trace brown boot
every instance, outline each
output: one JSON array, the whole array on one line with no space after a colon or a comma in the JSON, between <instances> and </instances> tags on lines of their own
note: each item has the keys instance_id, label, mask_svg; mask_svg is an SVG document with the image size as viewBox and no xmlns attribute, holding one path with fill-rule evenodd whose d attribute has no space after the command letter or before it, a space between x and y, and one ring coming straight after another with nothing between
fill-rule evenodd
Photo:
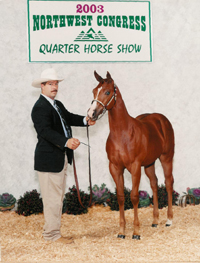
<instances>
[{"instance_id":1,"label":"brown boot","mask_svg":"<svg viewBox=\"0 0 200 263\"><path fill-rule=\"evenodd\" d=\"M67 244L75 243L74 242L72 238L63 237L61 236L60 238L55 241L56 242Z\"/></svg>"}]
</instances>

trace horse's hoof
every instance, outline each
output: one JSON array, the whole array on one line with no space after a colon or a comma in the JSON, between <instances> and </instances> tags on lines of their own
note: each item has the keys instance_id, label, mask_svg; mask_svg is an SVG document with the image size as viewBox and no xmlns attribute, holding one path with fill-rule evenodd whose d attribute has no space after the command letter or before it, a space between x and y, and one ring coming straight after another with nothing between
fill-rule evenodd
<instances>
[{"instance_id":1,"label":"horse's hoof","mask_svg":"<svg viewBox=\"0 0 200 263\"><path fill-rule=\"evenodd\" d=\"M117 238L125 239L125 235L118 234Z\"/></svg>"},{"instance_id":2,"label":"horse's hoof","mask_svg":"<svg viewBox=\"0 0 200 263\"><path fill-rule=\"evenodd\" d=\"M156 228L158 225L159 224L151 224L153 225L151 226Z\"/></svg>"},{"instance_id":3,"label":"horse's hoof","mask_svg":"<svg viewBox=\"0 0 200 263\"><path fill-rule=\"evenodd\" d=\"M172 225L172 220L170 220L168 219L165 226L168 227Z\"/></svg>"},{"instance_id":4,"label":"horse's hoof","mask_svg":"<svg viewBox=\"0 0 200 263\"><path fill-rule=\"evenodd\" d=\"M134 235L133 234L132 239L140 240L140 235Z\"/></svg>"}]
</instances>

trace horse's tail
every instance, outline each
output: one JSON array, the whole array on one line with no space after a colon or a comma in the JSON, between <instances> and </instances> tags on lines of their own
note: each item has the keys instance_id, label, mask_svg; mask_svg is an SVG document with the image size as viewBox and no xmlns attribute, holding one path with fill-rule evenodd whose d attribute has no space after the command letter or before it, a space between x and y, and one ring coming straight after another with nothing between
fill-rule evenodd
<instances>
[{"instance_id":1,"label":"horse's tail","mask_svg":"<svg viewBox=\"0 0 200 263\"><path fill-rule=\"evenodd\" d=\"M171 154L169 155L173 157L174 153L175 141L174 131L171 123L170 122L164 115L160 114L161 118L160 119L160 123L162 128L162 132L164 137L164 144L163 153L166 154Z\"/></svg>"}]
</instances>

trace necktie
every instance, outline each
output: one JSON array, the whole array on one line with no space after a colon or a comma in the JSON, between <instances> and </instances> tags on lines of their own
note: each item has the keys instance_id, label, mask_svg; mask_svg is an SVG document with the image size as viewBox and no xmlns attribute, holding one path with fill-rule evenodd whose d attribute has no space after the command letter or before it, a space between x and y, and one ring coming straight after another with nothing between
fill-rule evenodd
<instances>
[{"instance_id":1,"label":"necktie","mask_svg":"<svg viewBox=\"0 0 200 263\"><path fill-rule=\"evenodd\" d=\"M67 133L68 136L66 137L71 138L72 137L70 129L66 122L64 118L64 116L61 110L56 103L56 101L54 101L54 106L56 107L57 111L59 114L65 128L67 132Z\"/></svg>"}]
</instances>

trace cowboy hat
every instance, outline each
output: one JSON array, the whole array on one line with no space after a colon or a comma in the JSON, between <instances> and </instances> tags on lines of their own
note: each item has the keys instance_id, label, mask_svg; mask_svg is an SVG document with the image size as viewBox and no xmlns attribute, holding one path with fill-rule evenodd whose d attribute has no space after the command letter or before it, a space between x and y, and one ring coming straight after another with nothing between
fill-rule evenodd
<instances>
[{"instance_id":1,"label":"cowboy hat","mask_svg":"<svg viewBox=\"0 0 200 263\"><path fill-rule=\"evenodd\" d=\"M57 80L58 82L63 81L63 79L59 79L57 76L57 74L54 68L47 68L49 69L45 69L41 74L41 77L40 78L35 80L32 82L32 86L37 88L41 88L41 83L53 80Z\"/></svg>"}]
</instances>

